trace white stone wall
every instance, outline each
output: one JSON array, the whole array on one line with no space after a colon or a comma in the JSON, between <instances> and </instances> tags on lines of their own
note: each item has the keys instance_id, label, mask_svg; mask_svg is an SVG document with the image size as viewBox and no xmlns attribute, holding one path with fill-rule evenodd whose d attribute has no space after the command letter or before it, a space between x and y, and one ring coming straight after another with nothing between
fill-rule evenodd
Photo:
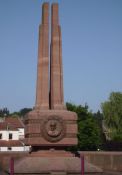
<instances>
[{"instance_id":1,"label":"white stone wall","mask_svg":"<svg viewBox=\"0 0 122 175\"><path fill-rule=\"evenodd\" d=\"M2 139L0 140L7 140L5 141L9 140L9 133L12 134L12 139L10 140L19 140L19 136L18 131L11 131L7 130L9 131L5 130L7 131L0 131L0 132L2 135Z\"/></svg>"},{"instance_id":2,"label":"white stone wall","mask_svg":"<svg viewBox=\"0 0 122 175\"><path fill-rule=\"evenodd\" d=\"M0 131L0 134L2 134L2 139L0 139L5 141L14 140L20 140L24 138L24 128L18 128L18 130L16 131L4 130ZM0 145L0 151L25 151L29 151L30 147L28 146L26 146L22 145L24 146L12 147L11 146L11 150L8 149L8 147L1 147ZM9 139L9 133L12 134L12 139Z\"/></svg>"},{"instance_id":3,"label":"white stone wall","mask_svg":"<svg viewBox=\"0 0 122 175\"><path fill-rule=\"evenodd\" d=\"M0 131L0 134L2 134L2 139L0 140L8 140L8 135L7 131Z\"/></svg>"},{"instance_id":4,"label":"white stone wall","mask_svg":"<svg viewBox=\"0 0 122 175\"><path fill-rule=\"evenodd\" d=\"M11 147L11 150L8 149L8 147L0 147L0 151L28 151L28 149L23 146L18 146L20 147Z\"/></svg>"}]
</instances>

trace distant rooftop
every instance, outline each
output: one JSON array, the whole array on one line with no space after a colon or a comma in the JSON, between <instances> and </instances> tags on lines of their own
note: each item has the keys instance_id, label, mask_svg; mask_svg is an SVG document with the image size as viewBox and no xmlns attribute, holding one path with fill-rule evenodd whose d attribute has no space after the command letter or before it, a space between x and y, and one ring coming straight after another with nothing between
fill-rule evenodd
<instances>
[{"instance_id":1,"label":"distant rooftop","mask_svg":"<svg viewBox=\"0 0 122 175\"><path fill-rule=\"evenodd\" d=\"M5 120L5 122L9 124L9 123L13 125L14 127L19 128L24 128L24 124L21 120L20 118L16 117L6 117Z\"/></svg>"},{"instance_id":2,"label":"distant rooftop","mask_svg":"<svg viewBox=\"0 0 122 175\"><path fill-rule=\"evenodd\" d=\"M3 140L0 140L0 146L3 147L12 147L10 146L14 147L23 146L23 142L22 142L19 140L11 140L7 141Z\"/></svg>"},{"instance_id":3,"label":"distant rooftop","mask_svg":"<svg viewBox=\"0 0 122 175\"><path fill-rule=\"evenodd\" d=\"M21 119L14 117L5 117L3 121L1 122L0 123L0 130L13 130L14 131L19 129L17 128L24 128L24 124L21 120Z\"/></svg>"}]
</instances>

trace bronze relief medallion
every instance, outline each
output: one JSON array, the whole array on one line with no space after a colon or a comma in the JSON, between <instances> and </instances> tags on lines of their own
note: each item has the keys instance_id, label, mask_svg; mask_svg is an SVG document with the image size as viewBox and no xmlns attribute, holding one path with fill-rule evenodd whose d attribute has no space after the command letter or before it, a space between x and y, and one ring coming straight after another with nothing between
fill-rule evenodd
<instances>
[{"instance_id":1,"label":"bronze relief medallion","mask_svg":"<svg viewBox=\"0 0 122 175\"><path fill-rule=\"evenodd\" d=\"M42 123L41 131L44 138L49 141L52 142L56 142L60 140L65 136L66 128L65 124L61 117L52 115L53 116L50 116L44 119Z\"/></svg>"}]
</instances>

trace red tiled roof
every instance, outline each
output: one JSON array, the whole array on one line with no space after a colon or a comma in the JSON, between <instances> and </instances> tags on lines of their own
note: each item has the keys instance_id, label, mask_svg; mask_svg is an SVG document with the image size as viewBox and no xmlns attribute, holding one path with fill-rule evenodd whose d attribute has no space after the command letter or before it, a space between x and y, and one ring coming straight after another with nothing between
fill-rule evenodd
<instances>
[{"instance_id":1,"label":"red tiled roof","mask_svg":"<svg viewBox=\"0 0 122 175\"><path fill-rule=\"evenodd\" d=\"M8 130L17 131L18 129L14 126L9 123L9 124L5 122L0 122L0 130Z\"/></svg>"},{"instance_id":2,"label":"red tiled roof","mask_svg":"<svg viewBox=\"0 0 122 175\"><path fill-rule=\"evenodd\" d=\"M18 140L10 140L8 141L0 140L0 147L14 147L23 146L24 144L24 143Z\"/></svg>"},{"instance_id":3,"label":"red tiled roof","mask_svg":"<svg viewBox=\"0 0 122 175\"><path fill-rule=\"evenodd\" d=\"M16 117L6 117L5 120L5 122L10 124L16 128L24 128L24 125L22 121L20 121L22 120Z\"/></svg>"},{"instance_id":4,"label":"red tiled roof","mask_svg":"<svg viewBox=\"0 0 122 175\"><path fill-rule=\"evenodd\" d=\"M5 117L4 121L2 122L0 122L0 130L8 130L6 129L14 131L18 130L18 128L24 128L24 125L22 121L21 120L21 119L13 117Z\"/></svg>"}]
</instances>

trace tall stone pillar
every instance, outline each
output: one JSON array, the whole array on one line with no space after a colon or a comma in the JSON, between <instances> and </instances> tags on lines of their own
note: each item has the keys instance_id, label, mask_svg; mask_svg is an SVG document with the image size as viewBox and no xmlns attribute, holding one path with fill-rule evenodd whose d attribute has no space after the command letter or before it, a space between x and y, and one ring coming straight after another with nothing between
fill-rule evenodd
<instances>
[{"instance_id":1,"label":"tall stone pillar","mask_svg":"<svg viewBox=\"0 0 122 175\"><path fill-rule=\"evenodd\" d=\"M62 61L62 47L61 32L61 28L59 24L58 8L58 4L57 3L53 3L55 4L52 4L51 13L51 48L50 46L51 51L50 62L51 60L50 69L50 97L51 109L64 109L64 103L63 86L63 78Z\"/></svg>"},{"instance_id":2,"label":"tall stone pillar","mask_svg":"<svg viewBox=\"0 0 122 175\"><path fill-rule=\"evenodd\" d=\"M39 33L38 50L38 59L37 76L37 82L36 97L36 101L35 108L38 109L49 109L49 70L48 72L49 66L49 5L48 3L44 3L42 7L42 23L39 27Z\"/></svg>"}]
</instances>

